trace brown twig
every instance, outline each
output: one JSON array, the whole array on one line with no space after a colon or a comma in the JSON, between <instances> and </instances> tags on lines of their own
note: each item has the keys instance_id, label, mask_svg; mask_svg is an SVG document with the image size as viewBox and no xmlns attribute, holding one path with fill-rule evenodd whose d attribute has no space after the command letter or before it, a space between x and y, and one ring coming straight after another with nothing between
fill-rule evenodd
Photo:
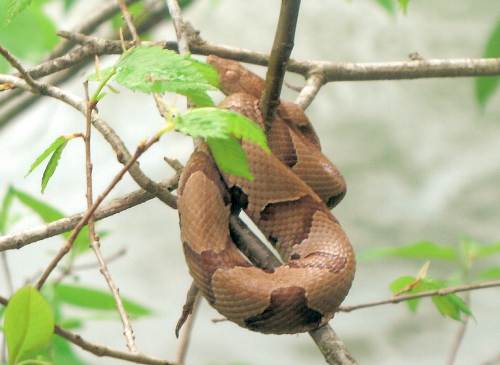
<instances>
[{"instance_id":1,"label":"brown twig","mask_svg":"<svg viewBox=\"0 0 500 365\"><path fill-rule=\"evenodd\" d=\"M460 348L463 342L464 336L471 316L465 315L463 321L459 325L459 327L455 335L447 360L446 365L454 365ZM470 305L470 292L466 292L464 300L468 307Z\"/></svg>"},{"instance_id":2,"label":"brown twig","mask_svg":"<svg viewBox=\"0 0 500 365\"><path fill-rule=\"evenodd\" d=\"M54 326L54 333L59 336L67 340L77 346L99 357L110 357L139 364L158 365L176 365L174 363L142 354L136 354L112 349L108 347L93 343L86 340L79 335L63 328L58 325ZM0 296L0 304L4 306L8 305L8 299Z\"/></svg>"},{"instance_id":3,"label":"brown twig","mask_svg":"<svg viewBox=\"0 0 500 365\"><path fill-rule=\"evenodd\" d=\"M88 229L91 246L99 264L100 271L104 278L113 296L123 327L123 332L128 350L134 353L138 352L136 347L134 335L131 323L120 295L118 286L115 283L104 259L100 249L100 242L95 230L93 213L88 220ZM92 112L95 107L94 101L89 100L88 82L85 82L86 108L86 128L84 140L85 142L85 151L86 161L85 165L86 177L86 189L87 209L91 211L93 204L93 193L92 170L93 168L91 156L91 138Z\"/></svg>"},{"instance_id":4,"label":"brown twig","mask_svg":"<svg viewBox=\"0 0 500 365\"><path fill-rule=\"evenodd\" d=\"M201 300L201 296L194 294L194 302L192 308L191 308L189 317L186 322L182 332L179 339L179 344L177 349L176 362L177 364L181 365L185 363L185 360L189 346L193 327L196 316L197 311L199 307Z\"/></svg>"},{"instance_id":5,"label":"brown twig","mask_svg":"<svg viewBox=\"0 0 500 365\"><path fill-rule=\"evenodd\" d=\"M176 325L175 332L176 337L178 338L181 329L190 315L192 314L194 309L196 300L199 295L199 290L196 286L193 281L191 284L186 296L185 304L183 305L183 309L180 317Z\"/></svg>"},{"instance_id":6,"label":"brown twig","mask_svg":"<svg viewBox=\"0 0 500 365\"><path fill-rule=\"evenodd\" d=\"M31 88L35 91L39 90L40 87L27 72L25 69L17 59L6 49L1 46L0 47L0 53L9 63L12 66L19 71L20 74L22 79L24 79Z\"/></svg>"},{"instance_id":7,"label":"brown twig","mask_svg":"<svg viewBox=\"0 0 500 365\"><path fill-rule=\"evenodd\" d=\"M267 69L265 87L260 102L266 130L269 130L277 108L280 102L280 95L288 61L290 57L294 44L295 31L300 5L300 0L282 0L281 5L279 18Z\"/></svg>"},{"instance_id":8,"label":"brown twig","mask_svg":"<svg viewBox=\"0 0 500 365\"><path fill-rule=\"evenodd\" d=\"M140 43L140 39L137 31L132 19L132 16L129 11L125 2L125 0L117 0L117 2L120 8L123 17L131 34L134 41L135 45L139 45Z\"/></svg>"},{"instance_id":9,"label":"brown twig","mask_svg":"<svg viewBox=\"0 0 500 365\"><path fill-rule=\"evenodd\" d=\"M116 185L137 160L148 148L159 140L159 135L156 135L147 141L139 144L134 154L114 178L104 191L97 198L93 205L87 211L74 229L66 242L49 264L40 277L36 284L36 288L40 289L43 285L51 273L55 268L63 257L69 252L76 238L81 230L86 224L97 208Z\"/></svg>"},{"instance_id":10,"label":"brown twig","mask_svg":"<svg viewBox=\"0 0 500 365\"><path fill-rule=\"evenodd\" d=\"M15 249L19 249L26 245L72 230L86 213L82 212L69 217L63 218L41 226L25 230L21 232L0 237L0 251ZM97 221L108 217L146 202L154 198L154 195L142 189L140 189L112 200L110 202L99 207L94 214L94 219ZM171 191L176 188L179 177L177 173L176 176L159 183L162 188Z\"/></svg>"},{"instance_id":11,"label":"brown twig","mask_svg":"<svg viewBox=\"0 0 500 365\"><path fill-rule=\"evenodd\" d=\"M435 290L426 291L414 294L408 294L400 295L387 299L350 306L341 306L338 311L341 312L349 312L360 309L372 307L389 304L394 304L413 299L436 296L444 296L455 293L496 287L500 287L500 280L495 280L491 281L486 281L474 284L461 285Z\"/></svg>"}]
</instances>

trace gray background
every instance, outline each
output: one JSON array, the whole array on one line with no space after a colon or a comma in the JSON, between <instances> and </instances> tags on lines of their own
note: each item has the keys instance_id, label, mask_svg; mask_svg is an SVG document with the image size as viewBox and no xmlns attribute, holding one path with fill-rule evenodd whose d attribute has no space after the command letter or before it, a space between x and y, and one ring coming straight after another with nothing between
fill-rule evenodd
<instances>
[{"instance_id":1,"label":"gray background","mask_svg":"<svg viewBox=\"0 0 500 365\"><path fill-rule=\"evenodd\" d=\"M423 239L454 244L466 236L485 242L499 240L499 178L500 106L498 93L482 114L474 102L473 79L464 78L409 81L353 82L327 84L307 111L322 140L325 152L340 168L348 183L348 195L334 213L346 229L357 251L382 246L403 244ZM301 9L293 58L341 61L379 61L404 60L414 51L427 58L479 57L499 12L495 1L411 1L408 16L391 17L373 1L333 1L304 1ZM110 254L122 247L127 247L127 256L109 266L123 294L149 305L157 311L157 316L133 322L139 350L173 360L177 343L173 331L190 281L179 244L177 213L155 200L99 223L97 228L111 232L102 244L105 253ZM417 315L411 315L404 305L386 306L339 315L331 323L361 364L443 364L459 323L441 317L428 302L424 302ZM322 363L322 357L308 335L266 336L241 329L230 323L211 324L218 314L204 303L196 321L188 364L283 364ZM83 130L83 118L68 107L52 100L44 100L0 131L0 192L10 183L39 197L40 171L27 178L23 177L35 156L58 135ZM209 41L266 52L270 49L279 7L278 1L199 1L184 14ZM108 95L100 106L101 115L117 130L131 150L141 140L158 129L161 124L151 97L122 90L120 95ZM471 321L459 357L458 364L477 364L495 355L500 342L499 289L474 292L472 302L476 321ZM83 210L85 204L83 146L81 142L71 142L64 154L60 166L43 197L68 214ZM361 262L346 305L389 297L388 283L398 276L416 273L422 262L389 260L381 262ZM47 264L62 242L60 238L52 238L8 255L19 286L37 270ZM192 144L188 138L173 134L166 137L141 159L141 165L150 176L159 179L172 174L161 159L165 155L187 160ZM95 192L101 191L120 167L107 144L96 134L94 148ZM118 320L89 321L83 333L90 340L125 349ZM79 279L82 284L106 286L97 271L80 272ZM66 30L92 5L90 0L61 23ZM39 224L38 218L25 214L12 230L19 230ZM431 275L445 277L453 273L453 267L431 264ZM117 196L137 188L127 176L112 194ZM153 36L158 39L174 39L170 24L157 29ZM115 364L119 361L84 356L93 364ZM68 83L65 87L82 96L80 81ZM303 80L290 74L286 79L297 86ZM293 100L295 93L285 89L285 95ZM23 207L15 205L16 213L26 212ZM4 295L7 289L1 280L0 291ZM81 260L90 263L94 258L89 255ZM263 75L263 68L251 68Z\"/></svg>"}]
</instances>

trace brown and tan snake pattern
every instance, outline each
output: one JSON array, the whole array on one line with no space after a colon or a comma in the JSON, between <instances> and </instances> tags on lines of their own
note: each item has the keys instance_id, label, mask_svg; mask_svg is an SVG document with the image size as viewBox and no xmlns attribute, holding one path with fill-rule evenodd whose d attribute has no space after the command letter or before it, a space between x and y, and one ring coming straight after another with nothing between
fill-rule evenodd
<instances>
[{"instance_id":1,"label":"brown and tan snake pattern","mask_svg":"<svg viewBox=\"0 0 500 365\"><path fill-rule=\"evenodd\" d=\"M242 142L254 180L250 181L243 178L220 173L206 147L199 148L193 153L182 174L178 191L178 204L184 253L192 276L196 285L210 304L225 317L241 326L255 331L278 334L304 332L318 327L330 320L350 289L355 270L355 258L349 239L336 219L329 210L344 197L346 189L344 180L336 168L321 152L318 138L302 109L293 103L282 102L272 126L267 135L272 154L268 154L254 144ZM237 63L209 55L208 62L219 70L222 89L227 96L220 106L243 114L263 128L263 121L258 101L264 87L264 81ZM285 264L271 271L266 271L252 265L236 247L231 238L229 228L229 217L240 209L244 210L280 254Z\"/></svg>"}]
</instances>

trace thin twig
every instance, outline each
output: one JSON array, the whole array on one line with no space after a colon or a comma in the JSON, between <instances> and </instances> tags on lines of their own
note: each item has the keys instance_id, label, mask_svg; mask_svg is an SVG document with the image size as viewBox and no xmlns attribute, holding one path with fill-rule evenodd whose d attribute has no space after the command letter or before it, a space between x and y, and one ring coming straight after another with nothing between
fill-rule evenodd
<instances>
[{"instance_id":1,"label":"thin twig","mask_svg":"<svg viewBox=\"0 0 500 365\"><path fill-rule=\"evenodd\" d=\"M55 324L54 331L55 334L67 340L77 346L99 357L110 357L139 364L158 365L175 365L177 364L164 360L155 358L147 355L130 353L112 349L108 347L93 343L86 340L79 335L72 332ZM0 304L4 306L8 305L8 299L0 296Z\"/></svg>"},{"instance_id":2,"label":"thin twig","mask_svg":"<svg viewBox=\"0 0 500 365\"><path fill-rule=\"evenodd\" d=\"M180 54L186 54L190 53L190 41L187 33L185 30L185 24L182 18L181 11L178 1L174 0L165 0L167 7L172 18L176 34L176 37L178 41L178 50Z\"/></svg>"},{"instance_id":3,"label":"thin twig","mask_svg":"<svg viewBox=\"0 0 500 365\"><path fill-rule=\"evenodd\" d=\"M191 284L186 296L185 304L183 305L183 309L180 317L176 325L175 332L176 337L178 338L181 329L191 314L193 313L196 301L199 296L199 290L193 281Z\"/></svg>"},{"instance_id":4,"label":"thin twig","mask_svg":"<svg viewBox=\"0 0 500 365\"><path fill-rule=\"evenodd\" d=\"M460 348L463 342L464 336L471 316L465 315L463 321L459 325L459 327L455 335L447 360L446 365L454 365ZM470 307L470 292L466 292L464 296L464 300L466 304Z\"/></svg>"},{"instance_id":5,"label":"thin twig","mask_svg":"<svg viewBox=\"0 0 500 365\"><path fill-rule=\"evenodd\" d=\"M101 273L105 279L114 299L123 327L123 332L128 350L134 353L138 352L136 347L134 335L131 323L122 301L118 288L113 279L101 252L99 238L95 231L94 218L92 213L88 220L88 231L92 249L98 261ZM93 204L92 162L91 155L91 138L92 112L95 106L89 99L88 82L85 82L86 108L86 114L85 148L86 164L85 162L86 180L86 187L87 209L91 211Z\"/></svg>"},{"instance_id":6,"label":"thin twig","mask_svg":"<svg viewBox=\"0 0 500 365\"><path fill-rule=\"evenodd\" d=\"M301 89L299 94L295 101L295 103L302 107L305 110L312 102L322 86L324 85L325 81L324 75L321 73L313 73L307 78L305 86Z\"/></svg>"},{"instance_id":7,"label":"thin twig","mask_svg":"<svg viewBox=\"0 0 500 365\"><path fill-rule=\"evenodd\" d=\"M132 19L132 16L129 11L125 2L125 0L117 0L117 2L119 6L124 19L131 34L133 38L135 45L139 45L140 43L140 39L137 31Z\"/></svg>"},{"instance_id":8,"label":"thin twig","mask_svg":"<svg viewBox=\"0 0 500 365\"><path fill-rule=\"evenodd\" d=\"M92 206L85 214L74 229L66 242L49 264L40 277L36 284L36 288L40 289L43 285L51 273L57 266L60 261L70 250L76 238L81 230L86 224L97 208L130 168L137 160L148 148L159 140L159 136L157 134L146 142L140 143L131 159L130 159L114 178L104 191L98 197Z\"/></svg>"},{"instance_id":9,"label":"thin twig","mask_svg":"<svg viewBox=\"0 0 500 365\"><path fill-rule=\"evenodd\" d=\"M18 70L22 78L31 86L34 91L37 91L39 88L39 86L27 72L25 69L17 59L6 49L1 46L0 47L0 53L9 63L13 67Z\"/></svg>"},{"instance_id":10,"label":"thin twig","mask_svg":"<svg viewBox=\"0 0 500 365\"><path fill-rule=\"evenodd\" d=\"M85 212L81 212L71 216L54 221L50 223L16 233L11 234L0 237L0 251L15 249L19 249L29 244L72 230L84 216ZM154 198L154 195L142 189L139 189L132 192L112 200L110 202L99 207L94 214L95 221L103 219L146 202ZM179 175L177 174L171 178L159 183L162 188L170 191L174 190L177 186Z\"/></svg>"},{"instance_id":11,"label":"thin twig","mask_svg":"<svg viewBox=\"0 0 500 365\"><path fill-rule=\"evenodd\" d=\"M177 364L181 365L185 363L185 361L189 347L191 336L192 331L197 311L199 307L201 300L201 295L195 295L195 300L188 319L183 328L183 330L179 339L179 344L177 349L176 362Z\"/></svg>"},{"instance_id":12,"label":"thin twig","mask_svg":"<svg viewBox=\"0 0 500 365\"><path fill-rule=\"evenodd\" d=\"M263 93L261 97L261 108L264 120L266 130L269 130L277 108L280 102L280 95L287 64L291 54L294 44L295 31L300 5L300 0L282 0L281 5L279 18L271 53L269 59L269 63L266 75L266 85Z\"/></svg>"},{"instance_id":13,"label":"thin twig","mask_svg":"<svg viewBox=\"0 0 500 365\"><path fill-rule=\"evenodd\" d=\"M10 296L14 291L14 289L13 282L7 255L4 251L1 255L2 267L3 271L7 288L7 291Z\"/></svg>"},{"instance_id":14,"label":"thin twig","mask_svg":"<svg viewBox=\"0 0 500 365\"><path fill-rule=\"evenodd\" d=\"M341 306L338 310L338 312L349 312L360 309L372 307L389 304L394 304L413 299L436 296L444 296L455 293L495 287L500 287L500 280L495 280L493 281L486 281L474 284L461 285L434 290L426 291L414 294L408 294L400 295L387 299L350 306Z\"/></svg>"}]
</instances>

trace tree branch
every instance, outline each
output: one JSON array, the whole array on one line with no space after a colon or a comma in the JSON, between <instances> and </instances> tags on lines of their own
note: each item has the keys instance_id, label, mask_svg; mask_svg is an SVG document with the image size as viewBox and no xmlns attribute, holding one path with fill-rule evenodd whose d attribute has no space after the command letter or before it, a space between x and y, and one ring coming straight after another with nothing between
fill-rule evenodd
<instances>
[{"instance_id":1,"label":"tree branch","mask_svg":"<svg viewBox=\"0 0 500 365\"><path fill-rule=\"evenodd\" d=\"M435 290L431 290L413 294L406 294L400 295L387 299L350 306L341 306L337 312L349 312L360 309L372 307L389 304L394 304L413 299L436 296L445 296L454 293L496 287L500 287L500 280L496 280L492 281L487 281L474 284L461 285Z\"/></svg>"},{"instance_id":2,"label":"tree branch","mask_svg":"<svg viewBox=\"0 0 500 365\"><path fill-rule=\"evenodd\" d=\"M25 230L21 232L0 237L0 251L4 251L12 249L19 249L27 245L47 238L52 237L71 230L76 226L83 216L84 212L69 216L41 226ZM156 196L141 188L137 190L112 200L98 208L94 214L95 221L103 219L146 202L154 198ZM175 176L159 183L162 189L173 191L177 186L179 176L177 173Z\"/></svg>"},{"instance_id":3,"label":"tree branch","mask_svg":"<svg viewBox=\"0 0 500 365\"><path fill-rule=\"evenodd\" d=\"M309 106L316 96L320 89L325 83L324 74L320 73L313 73L307 78L305 86L301 89L299 94L295 101L301 108L305 110Z\"/></svg>"},{"instance_id":4,"label":"tree branch","mask_svg":"<svg viewBox=\"0 0 500 365\"><path fill-rule=\"evenodd\" d=\"M279 18L267 69L265 88L260 100L263 117L266 130L270 129L277 108L280 102L280 95L288 61L290 57L294 44L294 40L296 27L300 5L300 0L282 0L281 5Z\"/></svg>"}]
</instances>

